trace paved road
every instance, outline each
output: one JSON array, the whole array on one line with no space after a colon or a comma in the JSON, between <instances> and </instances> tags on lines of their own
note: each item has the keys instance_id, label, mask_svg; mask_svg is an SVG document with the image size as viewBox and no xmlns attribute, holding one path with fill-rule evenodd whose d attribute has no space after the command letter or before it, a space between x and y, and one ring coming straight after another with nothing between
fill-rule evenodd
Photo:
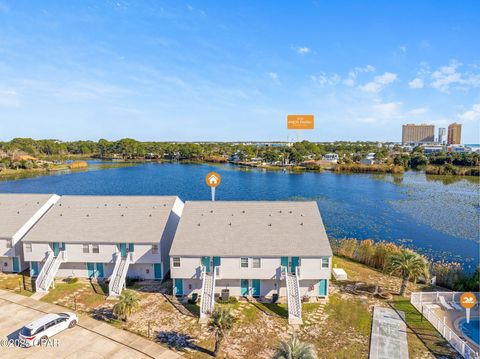
<instances>
[{"instance_id":1,"label":"paved road","mask_svg":"<svg viewBox=\"0 0 480 359\"><path fill-rule=\"evenodd\" d=\"M151 358L170 359L181 358L179 355L151 341L131 333L117 329L105 323L84 316L80 318L80 324L74 328L63 331L52 338L58 341L58 347L39 347L25 348L12 346L8 347L0 347L0 358L12 359L17 358L73 358L85 359L96 358L105 358L146 359ZM51 304L41 302L5 291L0 290L0 340L7 338L17 338L19 329L27 323L42 316L46 312L58 312L65 311L65 309Z\"/></svg>"}]
</instances>

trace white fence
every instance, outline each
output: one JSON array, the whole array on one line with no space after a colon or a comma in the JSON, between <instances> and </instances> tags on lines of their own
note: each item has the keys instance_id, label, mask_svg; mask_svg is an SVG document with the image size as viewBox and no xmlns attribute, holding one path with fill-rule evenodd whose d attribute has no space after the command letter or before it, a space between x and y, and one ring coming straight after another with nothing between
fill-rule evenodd
<instances>
[{"instance_id":1,"label":"white fence","mask_svg":"<svg viewBox=\"0 0 480 359\"><path fill-rule=\"evenodd\" d=\"M470 359L480 359L479 353L468 343L457 335L445 322L445 317L442 319L437 316L434 311L428 308L428 304L435 304L439 303L439 297L443 296L446 302L454 302L458 303L462 292L417 292L411 294L411 303L442 335L450 344L454 348L461 354L463 358ZM479 293L475 293L478 299Z\"/></svg>"}]
</instances>

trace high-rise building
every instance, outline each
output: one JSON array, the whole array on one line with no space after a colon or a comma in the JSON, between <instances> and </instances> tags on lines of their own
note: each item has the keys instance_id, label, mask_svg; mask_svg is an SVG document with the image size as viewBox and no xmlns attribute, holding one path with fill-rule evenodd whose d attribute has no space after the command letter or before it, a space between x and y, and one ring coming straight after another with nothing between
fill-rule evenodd
<instances>
[{"instance_id":1,"label":"high-rise building","mask_svg":"<svg viewBox=\"0 0 480 359\"><path fill-rule=\"evenodd\" d=\"M438 137L437 142L440 144L445 144L446 142L446 137L447 131L446 133L446 128L439 128L438 131Z\"/></svg>"},{"instance_id":2,"label":"high-rise building","mask_svg":"<svg viewBox=\"0 0 480 359\"><path fill-rule=\"evenodd\" d=\"M421 124L421 125L410 124L402 125L402 144L415 143L430 143L434 142L434 125Z\"/></svg>"},{"instance_id":3,"label":"high-rise building","mask_svg":"<svg viewBox=\"0 0 480 359\"><path fill-rule=\"evenodd\" d=\"M453 144L461 144L461 131L462 125L457 123L453 123L448 126L448 138L447 143L448 145Z\"/></svg>"}]
</instances>

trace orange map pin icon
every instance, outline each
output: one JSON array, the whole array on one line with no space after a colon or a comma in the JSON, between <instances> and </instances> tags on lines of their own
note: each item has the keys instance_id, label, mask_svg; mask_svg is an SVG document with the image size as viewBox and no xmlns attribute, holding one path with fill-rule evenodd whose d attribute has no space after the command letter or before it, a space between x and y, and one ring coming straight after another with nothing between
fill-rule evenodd
<instances>
[{"instance_id":1,"label":"orange map pin icon","mask_svg":"<svg viewBox=\"0 0 480 359\"><path fill-rule=\"evenodd\" d=\"M460 297L460 305L465 308L467 309L471 309L472 308L476 305L477 301L476 295L470 292L465 292L467 293L463 293Z\"/></svg>"},{"instance_id":2,"label":"orange map pin icon","mask_svg":"<svg viewBox=\"0 0 480 359\"><path fill-rule=\"evenodd\" d=\"M205 181L207 185L207 186L215 188L216 187L220 185L221 181L221 177L218 173L214 172L211 172L206 175Z\"/></svg>"}]
</instances>

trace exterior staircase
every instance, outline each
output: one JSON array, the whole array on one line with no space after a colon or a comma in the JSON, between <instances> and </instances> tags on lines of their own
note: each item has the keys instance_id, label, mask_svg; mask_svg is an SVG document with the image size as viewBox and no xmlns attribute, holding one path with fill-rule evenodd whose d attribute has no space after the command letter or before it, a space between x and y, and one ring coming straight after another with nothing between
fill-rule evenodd
<instances>
[{"instance_id":1,"label":"exterior staircase","mask_svg":"<svg viewBox=\"0 0 480 359\"><path fill-rule=\"evenodd\" d=\"M210 314L213 310L215 302L215 289L216 271L214 270L209 273L206 272L206 268L203 266L202 273L203 278L202 283L202 287L200 303L200 322L206 322Z\"/></svg>"},{"instance_id":2,"label":"exterior staircase","mask_svg":"<svg viewBox=\"0 0 480 359\"><path fill-rule=\"evenodd\" d=\"M115 265L109 284L109 296L113 296L116 297L120 295L125 285L126 275L127 274L130 262L130 256L128 255L124 257L119 254L116 259Z\"/></svg>"},{"instance_id":3,"label":"exterior staircase","mask_svg":"<svg viewBox=\"0 0 480 359\"><path fill-rule=\"evenodd\" d=\"M288 317L289 324L294 325L298 325L303 324L302 317L302 305L300 295L299 285L298 278L298 266L295 274L286 271L285 275L287 294L289 319Z\"/></svg>"},{"instance_id":4,"label":"exterior staircase","mask_svg":"<svg viewBox=\"0 0 480 359\"><path fill-rule=\"evenodd\" d=\"M65 250L64 252L62 249L56 257L53 252L49 251L47 258L35 282L36 292L45 294L47 293L54 280L56 274L62 262L66 260Z\"/></svg>"}]
</instances>

